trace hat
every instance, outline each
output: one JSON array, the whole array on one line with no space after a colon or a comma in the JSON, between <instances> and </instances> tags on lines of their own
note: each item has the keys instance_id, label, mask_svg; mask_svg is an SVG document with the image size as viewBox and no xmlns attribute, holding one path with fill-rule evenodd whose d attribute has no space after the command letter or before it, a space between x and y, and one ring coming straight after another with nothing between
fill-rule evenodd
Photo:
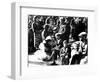
<instances>
[{"instance_id":1,"label":"hat","mask_svg":"<svg viewBox=\"0 0 100 82\"><path fill-rule=\"evenodd\" d=\"M57 29L56 25L53 29L53 31L57 30Z\"/></svg>"},{"instance_id":2,"label":"hat","mask_svg":"<svg viewBox=\"0 0 100 82\"><path fill-rule=\"evenodd\" d=\"M55 36L60 36L62 34L60 33L56 33Z\"/></svg>"},{"instance_id":3,"label":"hat","mask_svg":"<svg viewBox=\"0 0 100 82\"><path fill-rule=\"evenodd\" d=\"M44 39L43 41L44 45L46 42Z\"/></svg>"},{"instance_id":4,"label":"hat","mask_svg":"<svg viewBox=\"0 0 100 82\"><path fill-rule=\"evenodd\" d=\"M78 36L80 37L88 34L85 32L81 32Z\"/></svg>"},{"instance_id":5,"label":"hat","mask_svg":"<svg viewBox=\"0 0 100 82\"><path fill-rule=\"evenodd\" d=\"M53 39L49 36L47 36L45 40L50 40Z\"/></svg>"}]
</instances>

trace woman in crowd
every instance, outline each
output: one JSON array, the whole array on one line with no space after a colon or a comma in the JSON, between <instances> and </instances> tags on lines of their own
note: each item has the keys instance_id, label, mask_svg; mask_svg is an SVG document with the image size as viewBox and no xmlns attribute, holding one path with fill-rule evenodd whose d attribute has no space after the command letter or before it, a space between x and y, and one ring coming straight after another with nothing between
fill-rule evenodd
<instances>
[{"instance_id":1,"label":"woman in crowd","mask_svg":"<svg viewBox=\"0 0 100 82\"><path fill-rule=\"evenodd\" d=\"M42 39L45 40L47 36L52 36L53 34L54 22L54 21L51 17L50 20L49 18L47 22L44 26L44 29L42 33Z\"/></svg>"},{"instance_id":2,"label":"woman in crowd","mask_svg":"<svg viewBox=\"0 0 100 82\"><path fill-rule=\"evenodd\" d=\"M43 30L43 25L44 23L42 21L42 17L40 16L36 16L34 19L34 21L32 25L32 27L34 30L34 35L35 39L34 37L35 41L34 39L35 43L35 47L38 49L41 42L42 42L42 38L41 34Z\"/></svg>"}]
</instances>

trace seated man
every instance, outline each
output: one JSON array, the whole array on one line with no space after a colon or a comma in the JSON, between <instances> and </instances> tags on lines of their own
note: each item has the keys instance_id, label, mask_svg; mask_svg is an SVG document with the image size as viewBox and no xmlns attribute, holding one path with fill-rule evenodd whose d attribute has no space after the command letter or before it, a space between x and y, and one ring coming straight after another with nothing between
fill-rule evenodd
<instances>
[{"instance_id":1,"label":"seated man","mask_svg":"<svg viewBox=\"0 0 100 82\"><path fill-rule=\"evenodd\" d=\"M83 32L79 34L79 37L83 39L81 39L82 43L81 45L82 49L82 53L81 60L80 64L86 64L88 61L88 49L87 38L87 34L84 32Z\"/></svg>"},{"instance_id":2,"label":"seated man","mask_svg":"<svg viewBox=\"0 0 100 82\"><path fill-rule=\"evenodd\" d=\"M71 59L70 63L73 64L80 64L81 60L87 56L87 39L86 38L87 34L84 32L83 32L79 34L79 41L77 41L72 44L71 51L71 58L70 61Z\"/></svg>"},{"instance_id":3,"label":"seated man","mask_svg":"<svg viewBox=\"0 0 100 82\"><path fill-rule=\"evenodd\" d=\"M54 36L56 36L56 46L52 49L52 53L50 59L51 60L54 62L50 65L55 65L56 64L57 56L61 57L60 56L60 49L62 48L63 42L60 38L60 34L58 33Z\"/></svg>"}]
</instances>

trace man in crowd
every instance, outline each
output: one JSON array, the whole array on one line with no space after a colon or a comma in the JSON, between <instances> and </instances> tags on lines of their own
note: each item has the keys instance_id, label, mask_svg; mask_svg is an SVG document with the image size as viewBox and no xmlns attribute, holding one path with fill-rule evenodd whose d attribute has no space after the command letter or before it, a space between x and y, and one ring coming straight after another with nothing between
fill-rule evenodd
<instances>
[{"instance_id":1,"label":"man in crowd","mask_svg":"<svg viewBox=\"0 0 100 82\"><path fill-rule=\"evenodd\" d=\"M82 58L83 59L86 55L87 57L87 37L86 39L87 35L86 32L81 32L79 35L79 41L77 41L72 44L71 51L71 55L70 64L80 64Z\"/></svg>"},{"instance_id":2,"label":"man in crowd","mask_svg":"<svg viewBox=\"0 0 100 82\"><path fill-rule=\"evenodd\" d=\"M60 59L60 49L62 48L63 44L63 42L60 37L61 34L58 33L54 36L56 36L56 46L52 49L52 53L50 58L48 58L54 62L52 63L50 64L52 65L56 65L56 61L59 56Z\"/></svg>"}]
</instances>

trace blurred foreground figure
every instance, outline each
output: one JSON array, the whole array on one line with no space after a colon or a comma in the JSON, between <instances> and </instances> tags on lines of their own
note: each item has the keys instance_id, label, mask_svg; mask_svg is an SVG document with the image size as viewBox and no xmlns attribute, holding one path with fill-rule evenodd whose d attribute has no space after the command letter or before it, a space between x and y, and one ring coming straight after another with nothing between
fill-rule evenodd
<instances>
[{"instance_id":1,"label":"blurred foreground figure","mask_svg":"<svg viewBox=\"0 0 100 82\"><path fill-rule=\"evenodd\" d=\"M47 55L45 51L45 42L44 40L41 44L40 42L39 48L40 49L36 51L33 55L34 56L31 56L30 60L32 60L34 62L43 62L43 58L44 60L47 56Z\"/></svg>"}]
</instances>

